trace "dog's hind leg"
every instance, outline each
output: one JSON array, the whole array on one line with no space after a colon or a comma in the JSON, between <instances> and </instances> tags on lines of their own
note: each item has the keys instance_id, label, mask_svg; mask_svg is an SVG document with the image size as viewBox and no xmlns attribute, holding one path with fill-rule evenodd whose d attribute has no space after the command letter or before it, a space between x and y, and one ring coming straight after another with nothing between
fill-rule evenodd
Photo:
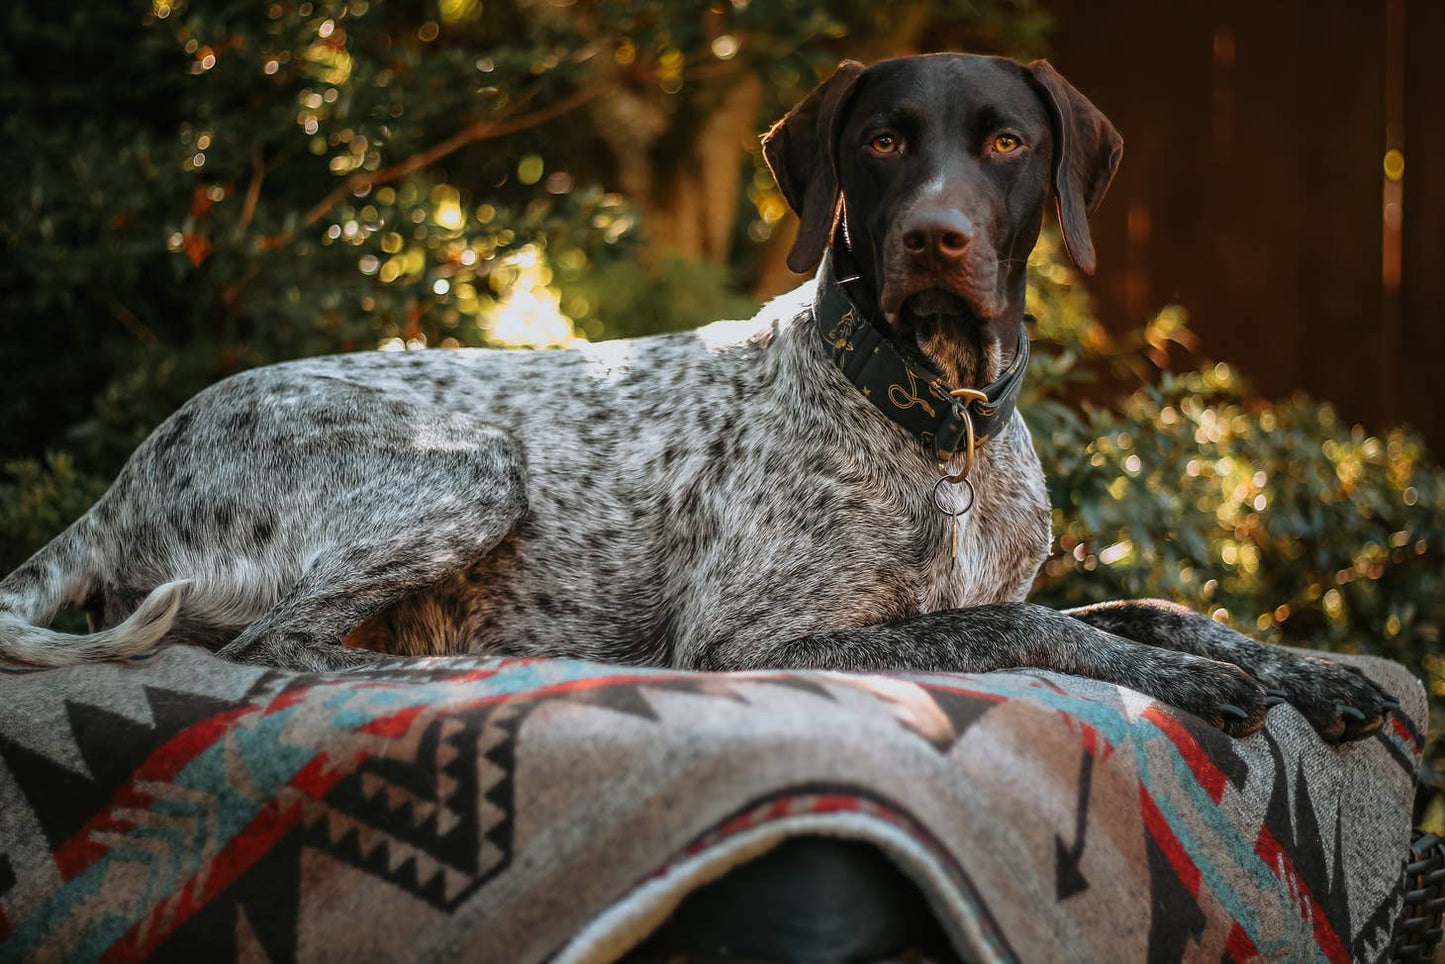
<instances>
[{"instance_id":1,"label":"dog's hind leg","mask_svg":"<svg viewBox=\"0 0 1445 964\"><path fill-rule=\"evenodd\" d=\"M386 662L394 657L339 645L350 630L406 594L429 587L481 558L508 534L526 510L525 466L519 450L505 432L488 428L489 434L469 433L466 450L407 452L376 469L387 485L380 489L369 485L366 492L338 491L326 496L327 511L336 513L328 535L295 584L279 603L219 651L220 656L243 662L307 671L338 670Z\"/></svg>"},{"instance_id":2,"label":"dog's hind leg","mask_svg":"<svg viewBox=\"0 0 1445 964\"><path fill-rule=\"evenodd\" d=\"M405 593L427 586L481 558L506 535L527 508L524 453L508 433L483 419L416 400L403 380L380 386L339 378L322 361L255 370L218 383L189 401L138 448L111 487L83 518L0 583L0 656L49 665L130 656L164 637L219 644L234 658L307 667L353 664L367 655L333 647L353 625ZM43 627L63 603L82 601L97 593L105 597L108 621L130 615L120 624L90 635L66 635Z\"/></svg>"}]
</instances>

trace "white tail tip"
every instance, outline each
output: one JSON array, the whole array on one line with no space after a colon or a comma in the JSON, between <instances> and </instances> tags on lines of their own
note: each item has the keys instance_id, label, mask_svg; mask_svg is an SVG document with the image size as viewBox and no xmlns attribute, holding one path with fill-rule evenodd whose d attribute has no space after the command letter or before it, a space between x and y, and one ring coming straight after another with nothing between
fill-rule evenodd
<instances>
[{"instance_id":1,"label":"white tail tip","mask_svg":"<svg viewBox=\"0 0 1445 964\"><path fill-rule=\"evenodd\" d=\"M127 658L149 650L161 640L170 629L180 608L184 592L192 580L176 580L159 586L150 592L135 612L118 625L92 634L69 634L31 625L10 614L0 613L0 656L40 666L62 666L85 662Z\"/></svg>"}]
</instances>

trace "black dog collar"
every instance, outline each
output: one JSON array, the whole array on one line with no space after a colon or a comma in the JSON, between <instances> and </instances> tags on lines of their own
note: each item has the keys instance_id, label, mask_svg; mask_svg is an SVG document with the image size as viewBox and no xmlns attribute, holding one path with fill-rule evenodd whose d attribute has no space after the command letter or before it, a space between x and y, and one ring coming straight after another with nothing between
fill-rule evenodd
<instances>
[{"instance_id":1,"label":"black dog collar","mask_svg":"<svg viewBox=\"0 0 1445 964\"><path fill-rule=\"evenodd\" d=\"M1014 359L998 379L980 390L954 389L901 354L878 326L856 305L834 273L831 256L825 256L820 271L813 309L816 326L835 364L886 416L919 438L941 464L951 461L963 446L966 455L974 447L981 446L1005 427L1013 415L1029 357L1029 338L1022 324Z\"/></svg>"}]
</instances>

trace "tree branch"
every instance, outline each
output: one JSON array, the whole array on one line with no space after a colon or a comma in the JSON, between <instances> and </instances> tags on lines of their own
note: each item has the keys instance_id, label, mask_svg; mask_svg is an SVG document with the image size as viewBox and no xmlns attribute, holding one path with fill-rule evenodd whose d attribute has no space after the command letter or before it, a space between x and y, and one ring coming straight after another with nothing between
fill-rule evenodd
<instances>
[{"instance_id":1,"label":"tree branch","mask_svg":"<svg viewBox=\"0 0 1445 964\"><path fill-rule=\"evenodd\" d=\"M318 222L334 207L359 190L396 180L430 165L472 143L506 135L538 126L570 112L622 85L621 79L615 77L588 84L568 97L532 113L500 121L476 121L444 140L376 173L355 173L305 213L295 226L277 234L261 238L257 243L261 249L273 249L286 244L300 227L308 227ZM683 76L689 79L704 79L731 73L739 67L734 61L696 65L683 71ZM253 179L251 189L259 191L259 166Z\"/></svg>"},{"instance_id":2,"label":"tree branch","mask_svg":"<svg viewBox=\"0 0 1445 964\"><path fill-rule=\"evenodd\" d=\"M261 187L265 172L263 148L258 142L252 145L252 153L253 173L244 200L239 223L244 229L252 222L259 199Z\"/></svg>"},{"instance_id":3,"label":"tree branch","mask_svg":"<svg viewBox=\"0 0 1445 964\"><path fill-rule=\"evenodd\" d=\"M153 349L158 346L159 340L151 329L129 308L113 297L107 297L106 304L113 317L123 325L125 329L147 348Z\"/></svg>"},{"instance_id":4,"label":"tree branch","mask_svg":"<svg viewBox=\"0 0 1445 964\"><path fill-rule=\"evenodd\" d=\"M356 174L326 196L300 219L299 226L309 226L320 220L329 211L359 189L393 181L426 167L472 143L505 135L538 126L569 112L613 89L615 83L601 83L587 86L568 97L532 113L504 121L476 121L450 137L395 164L374 173Z\"/></svg>"}]
</instances>

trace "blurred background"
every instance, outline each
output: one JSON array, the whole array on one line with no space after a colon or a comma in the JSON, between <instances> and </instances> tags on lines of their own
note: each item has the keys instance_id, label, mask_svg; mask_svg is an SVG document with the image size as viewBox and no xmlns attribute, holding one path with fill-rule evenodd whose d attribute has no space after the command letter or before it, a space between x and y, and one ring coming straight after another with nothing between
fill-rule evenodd
<instances>
[{"instance_id":1,"label":"blurred background","mask_svg":"<svg viewBox=\"0 0 1445 964\"><path fill-rule=\"evenodd\" d=\"M199 388L250 366L316 353L473 345L552 345L677 329L754 312L763 299L800 283L782 263L796 225L761 162L757 136L839 61L947 49L1049 58L1124 132L1127 148L1119 178L1094 223L1100 273L1079 278L1048 231L1031 260L1036 357L1025 410L1051 481L1057 544L1033 597L1056 605L1143 594L1171 597L1264 639L1399 658L1445 696L1445 478L1430 452L1445 449L1445 405L1439 397L1445 336L1445 6L1432 0L1227 0L1206 4L1068 0L719 0L709 5L637 0L95 0L0 8L0 462L0 570L9 570L88 507L145 434ZM1430 748L1421 818L1445 831L1439 741Z\"/></svg>"}]
</instances>

